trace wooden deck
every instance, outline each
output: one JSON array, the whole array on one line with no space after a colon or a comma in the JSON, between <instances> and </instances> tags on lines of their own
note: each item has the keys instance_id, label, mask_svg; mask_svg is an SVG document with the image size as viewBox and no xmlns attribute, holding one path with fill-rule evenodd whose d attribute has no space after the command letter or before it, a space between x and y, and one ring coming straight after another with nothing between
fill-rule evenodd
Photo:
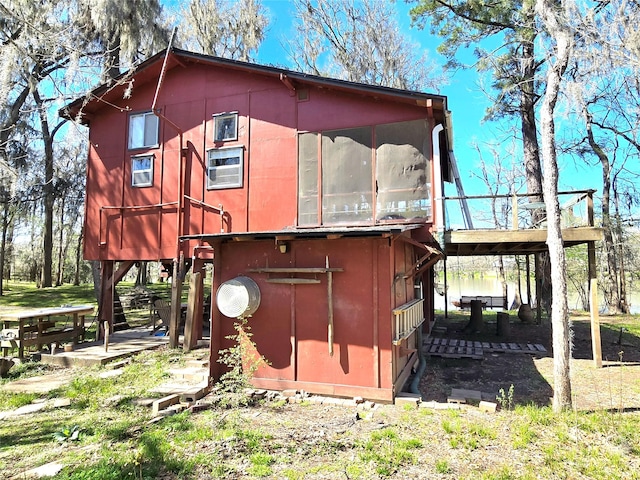
<instances>
[{"instance_id":1,"label":"wooden deck","mask_svg":"<svg viewBox=\"0 0 640 480\"><path fill-rule=\"evenodd\" d=\"M89 342L76 345L72 352L57 351L53 354L41 354L41 359L43 363L68 367L101 365L137 354L145 350L155 349L169 344L169 336L155 336L150 334L150 328L136 328L117 332L109 335L109 344L107 352L102 341Z\"/></svg>"},{"instance_id":2,"label":"wooden deck","mask_svg":"<svg viewBox=\"0 0 640 480\"><path fill-rule=\"evenodd\" d=\"M472 219L468 218L465 222L468 228L457 230L445 230L444 235L444 248L447 256L500 255L519 255L538 254L547 251L547 236L545 204L540 201L541 194L513 194L511 195L486 195L459 197L446 197L447 201L460 201L468 210L467 201L474 201L474 212L481 217L492 218L485 209L489 207L511 213L502 218L504 225L500 228L474 228ZM603 239L603 229L595 226L594 220L593 201L594 190L557 192L560 204L562 236L565 248L586 243L593 250L593 243ZM532 219L535 211L538 220ZM485 211L483 215L477 213Z\"/></svg>"},{"instance_id":3,"label":"wooden deck","mask_svg":"<svg viewBox=\"0 0 640 480\"><path fill-rule=\"evenodd\" d=\"M546 238L547 240L547 229L521 229L519 230L454 230L446 231L444 235L446 255L454 256L493 255L515 255L534 254L547 251ZM565 247L569 247L592 242L601 241L603 237L603 229L598 227L583 226L561 229Z\"/></svg>"}]
</instances>

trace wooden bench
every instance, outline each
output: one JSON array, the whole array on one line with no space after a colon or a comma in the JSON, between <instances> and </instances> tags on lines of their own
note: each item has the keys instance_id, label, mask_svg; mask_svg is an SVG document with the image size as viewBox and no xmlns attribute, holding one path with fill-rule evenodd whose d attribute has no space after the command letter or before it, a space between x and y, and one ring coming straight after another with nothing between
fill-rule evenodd
<instances>
[{"instance_id":1,"label":"wooden bench","mask_svg":"<svg viewBox=\"0 0 640 480\"><path fill-rule=\"evenodd\" d=\"M472 300L477 300L481 301L484 309L489 308L493 308L508 309L508 304L507 297L503 296L486 296L462 296L459 301L457 306L462 309L469 308Z\"/></svg>"}]
</instances>

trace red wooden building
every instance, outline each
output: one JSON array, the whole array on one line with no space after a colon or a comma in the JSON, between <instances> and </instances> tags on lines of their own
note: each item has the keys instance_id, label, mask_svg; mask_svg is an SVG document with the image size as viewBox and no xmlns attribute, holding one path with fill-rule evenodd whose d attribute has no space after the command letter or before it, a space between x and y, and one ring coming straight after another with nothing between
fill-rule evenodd
<instances>
[{"instance_id":1,"label":"red wooden building","mask_svg":"<svg viewBox=\"0 0 640 480\"><path fill-rule=\"evenodd\" d=\"M109 318L110 288L134 262L145 260L173 263L175 272L200 270L205 262L214 262L213 299L221 286L238 277L250 277L259 291L262 300L249 321L257 351L270 362L255 373L254 385L270 389L298 388L314 393L392 401L417 362L419 334L433 318L432 266L443 256L433 234L440 219L435 199L441 196L442 181L449 173L447 131L447 103L443 96L352 83L172 49L155 55L110 85L104 85L66 107L61 114L90 125L84 251L85 259L102 261L103 289L102 318ZM217 353L226 343L235 322L213 307L211 318L212 377L220 375Z\"/></svg>"}]
</instances>

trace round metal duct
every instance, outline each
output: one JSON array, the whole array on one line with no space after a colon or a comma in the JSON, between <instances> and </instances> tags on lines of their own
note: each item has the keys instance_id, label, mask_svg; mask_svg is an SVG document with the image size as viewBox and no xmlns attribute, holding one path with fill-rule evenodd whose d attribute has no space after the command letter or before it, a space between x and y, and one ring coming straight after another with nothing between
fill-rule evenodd
<instances>
[{"instance_id":1,"label":"round metal duct","mask_svg":"<svg viewBox=\"0 0 640 480\"><path fill-rule=\"evenodd\" d=\"M223 315L231 318L246 317L251 315L256 311L260 304L261 297L259 288L255 281L248 277L244 276L240 276L220 284L216 294L216 303L219 310Z\"/></svg>"}]
</instances>

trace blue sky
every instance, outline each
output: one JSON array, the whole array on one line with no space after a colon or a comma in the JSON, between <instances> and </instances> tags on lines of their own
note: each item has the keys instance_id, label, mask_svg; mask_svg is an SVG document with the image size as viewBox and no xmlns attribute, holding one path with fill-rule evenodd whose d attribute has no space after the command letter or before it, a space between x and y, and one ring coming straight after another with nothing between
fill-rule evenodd
<instances>
[{"instance_id":1,"label":"blue sky","mask_svg":"<svg viewBox=\"0 0 640 480\"><path fill-rule=\"evenodd\" d=\"M448 84L444 85L438 93L447 95L449 108L453 115L454 137L454 147L461 178L467 195L487 194L486 186L471 173L478 171L479 155L473 146L474 142L481 146L485 162L492 162L492 155L483 145L496 142L507 137L500 125L492 122L481 122L488 104L488 100L480 88L480 78L474 70L458 70L451 77L448 73ZM293 5L289 0L262 0L270 15L270 24L267 36L259 51L258 62L291 67L285 50L281 44L284 38L293 34L291 16ZM570 159L560 159L561 170L559 190L595 188L601 191L601 178L598 170L575 165ZM398 12L397 18L403 32L413 41L429 52L429 56L440 65L444 64L444 58L435 51L439 43L438 38L430 34L428 27L423 30L411 28L409 12L411 6L402 1L396 1L395 5ZM502 149L503 158L508 162L511 157L507 150L510 145L505 145ZM515 143L516 162L521 158L520 143ZM445 193L449 195L455 195L455 188L450 185ZM470 53L462 59L472 63L473 59Z\"/></svg>"}]
</instances>

